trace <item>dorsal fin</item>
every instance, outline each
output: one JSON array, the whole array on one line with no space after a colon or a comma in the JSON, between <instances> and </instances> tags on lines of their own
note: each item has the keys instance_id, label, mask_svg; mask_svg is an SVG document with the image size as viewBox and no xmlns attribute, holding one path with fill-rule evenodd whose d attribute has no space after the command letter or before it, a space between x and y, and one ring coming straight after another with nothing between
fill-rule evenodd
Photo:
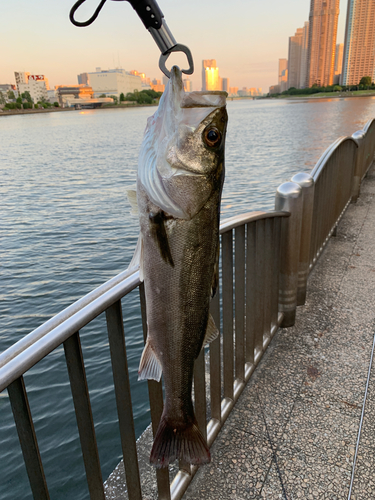
<instances>
[{"instance_id":1,"label":"dorsal fin","mask_svg":"<svg viewBox=\"0 0 375 500\"><path fill-rule=\"evenodd\" d=\"M144 282L142 281L144 280L143 263L143 241L142 234L139 234L136 247L131 261L128 267L130 271L133 267L135 271L138 267L139 269L140 277L140 281Z\"/></svg>"},{"instance_id":2,"label":"dorsal fin","mask_svg":"<svg viewBox=\"0 0 375 500\"><path fill-rule=\"evenodd\" d=\"M129 202L131 206L131 215L137 215L139 214L137 200L137 196L136 185L133 185L126 188L127 197Z\"/></svg>"}]
</instances>

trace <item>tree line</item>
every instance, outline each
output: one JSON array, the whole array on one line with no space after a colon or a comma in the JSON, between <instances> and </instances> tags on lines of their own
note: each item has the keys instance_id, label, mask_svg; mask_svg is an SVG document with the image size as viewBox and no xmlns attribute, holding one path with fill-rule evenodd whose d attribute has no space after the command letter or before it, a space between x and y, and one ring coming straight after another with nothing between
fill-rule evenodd
<instances>
[{"instance_id":1,"label":"tree line","mask_svg":"<svg viewBox=\"0 0 375 500\"><path fill-rule=\"evenodd\" d=\"M157 92L151 89L148 89L139 91L136 90L132 93L126 93L128 94L121 93L118 100L118 96L112 95L108 96L113 99L115 106L120 100L120 103L125 102L134 102L138 104L152 104L156 102L161 98L162 92ZM104 93L99 97L107 97Z\"/></svg>"},{"instance_id":2,"label":"tree line","mask_svg":"<svg viewBox=\"0 0 375 500\"><path fill-rule=\"evenodd\" d=\"M43 98L41 100L34 104L30 94L27 90L16 99L13 91L7 91L7 98L16 102L10 102L6 103L5 98L2 92L0 92L0 104L4 105L4 109L34 109L43 108L45 109L53 107L59 107L58 101L52 104Z\"/></svg>"},{"instance_id":3,"label":"tree line","mask_svg":"<svg viewBox=\"0 0 375 500\"><path fill-rule=\"evenodd\" d=\"M360 82L356 85L341 86L339 85L332 85L324 87L318 86L317 84L313 84L310 88L299 89L292 87L280 93L268 93L269 97L276 97L282 95L306 95L319 93L326 92L341 92L357 90L375 90L375 84L371 80L371 76L367 76L361 78Z\"/></svg>"}]
</instances>

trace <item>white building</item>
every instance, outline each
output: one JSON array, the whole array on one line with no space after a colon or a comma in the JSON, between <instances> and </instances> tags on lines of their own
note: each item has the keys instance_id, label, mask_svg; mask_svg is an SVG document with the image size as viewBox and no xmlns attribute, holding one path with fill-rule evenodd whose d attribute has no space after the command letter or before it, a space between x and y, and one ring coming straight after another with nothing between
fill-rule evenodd
<instances>
[{"instance_id":1,"label":"white building","mask_svg":"<svg viewBox=\"0 0 375 500\"><path fill-rule=\"evenodd\" d=\"M96 68L96 72L88 73L90 85L94 92L94 97L97 97L103 94L107 96L116 95L118 98L122 92L125 96L128 92L140 91L145 87L142 87L142 80L140 76L131 74L123 69L114 69L103 71L99 68Z\"/></svg>"},{"instance_id":2,"label":"white building","mask_svg":"<svg viewBox=\"0 0 375 500\"><path fill-rule=\"evenodd\" d=\"M47 91L48 96L48 100L52 105L53 103L58 101L58 99L55 88Z\"/></svg>"},{"instance_id":3,"label":"white building","mask_svg":"<svg viewBox=\"0 0 375 500\"><path fill-rule=\"evenodd\" d=\"M49 86L48 79L43 75L31 75L30 73L22 72L15 72L15 78L18 91L20 95L25 92L28 91L34 103L36 103L42 100L48 100L48 94Z\"/></svg>"}]
</instances>

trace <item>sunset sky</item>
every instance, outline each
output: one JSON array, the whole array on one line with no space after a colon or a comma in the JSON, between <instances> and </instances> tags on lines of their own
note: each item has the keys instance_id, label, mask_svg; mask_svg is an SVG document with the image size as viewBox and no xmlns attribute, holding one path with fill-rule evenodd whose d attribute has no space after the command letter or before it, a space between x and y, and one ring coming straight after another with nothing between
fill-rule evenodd
<instances>
[{"instance_id":1,"label":"sunset sky","mask_svg":"<svg viewBox=\"0 0 375 500\"><path fill-rule=\"evenodd\" d=\"M0 43L2 50L0 65L0 83L14 83L14 71L28 71L34 74L44 74L49 80L51 87L60 84L77 84L77 74L92 71L97 67L104 69L121 67L127 70L137 69L152 78L161 79L162 75L158 67L159 49L128 2L116 2L108 0L97 20L89 27L79 29L70 23L68 15L74 0L10 0L1 4ZM159 5L176 40L192 49L196 69L192 78L194 90L201 90L201 59L216 59L221 75L230 79L230 86L247 87L261 87L267 92L270 85L277 83L278 59L288 56L288 38L308 19L310 0L267 0L158 0ZM96 8L100 0L87 0L75 16L80 20L86 20ZM340 0L340 11L337 43L344 42L344 34L347 0ZM177 55L173 62L183 66L185 61Z\"/></svg>"}]
</instances>

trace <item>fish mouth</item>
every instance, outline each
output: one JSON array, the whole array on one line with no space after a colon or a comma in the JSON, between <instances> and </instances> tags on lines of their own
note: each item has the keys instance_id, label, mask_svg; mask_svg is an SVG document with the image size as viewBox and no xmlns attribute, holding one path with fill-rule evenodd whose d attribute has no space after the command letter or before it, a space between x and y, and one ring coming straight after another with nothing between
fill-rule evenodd
<instances>
[{"instance_id":1,"label":"fish mouth","mask_svg":"<svg viewBox=\"0 0 375 500\"><path fill-rule=\"evenodd\" d=\"M173 66L171 69L170 80L170 84L172 88L172 94L177 95L179 95L184 92L184 88L182 78L182 72L178 66Z\"/></svg>"}]
</instances>

